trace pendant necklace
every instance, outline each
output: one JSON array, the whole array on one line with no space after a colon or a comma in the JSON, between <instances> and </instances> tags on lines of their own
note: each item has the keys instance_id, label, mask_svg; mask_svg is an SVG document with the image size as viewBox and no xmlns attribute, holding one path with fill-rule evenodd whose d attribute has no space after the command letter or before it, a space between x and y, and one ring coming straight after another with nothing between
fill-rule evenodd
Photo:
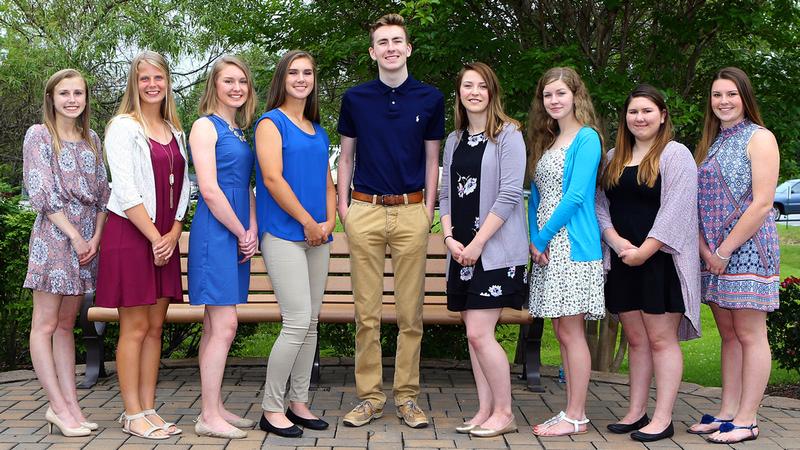
<instances>
[{"instance_id":1,"label":"pendant necklace","mask_svg":"<svg viewBox=\"0 0 800 450\"><path fill-rule=\"evenodd\" d=\"M175 182L173 167L174 160L174 156L169 149L169 143L166 147L158 141L153 139L159 146L166 155L169 163L169 201L170 209L174 208L173 190L174 180ZM171 139L170 142L171 145Z\"/></svg>"}]
</instances>

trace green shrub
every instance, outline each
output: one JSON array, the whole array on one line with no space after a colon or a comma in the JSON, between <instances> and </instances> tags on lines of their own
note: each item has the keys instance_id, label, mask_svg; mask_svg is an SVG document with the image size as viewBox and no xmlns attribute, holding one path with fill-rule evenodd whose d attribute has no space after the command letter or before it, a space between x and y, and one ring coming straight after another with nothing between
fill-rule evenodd
<instances>
[{"instance_id":1,"label":"green shrub","mask_svg":"<svg viewBox=\"0 0 800 450\"><path fill-rule=\"evenodd\" d=\"M27 272L28 246L30 233L36 214L19 206L19 197L9 185L0 182L0 370L11 370L21 365L26 366L30 364L30 357L28 349L28 338L30 331L32 303L30 290L21 288Z\"/></svg>"},{"instance_id":2,"label":"green shrub","mask_svg":"<svg viewBox=\"0 0 800 450\"><path fill-rule=\"evenodd\" d=\"M425 325L421 347L421 356L425 358L439 358L460 360L469 358L466 332L463 325L434 325ZM319 342L321 356L347 356L351 357L355 355L355 324L330 324L320 323L319 328ZM381 329L381 343L383 356L393 356L396 351L398 329L395 324L382 324Z\"/></svg>"},{"instance_id":3,"label":"green shrub","mask_svg":"<svg viewBox=\"0 0 800 450\"><path fill-rule=\"evenodd\" d=\"M780 296L780 308L768 315L768 334L773 357L781 368L800 372L800 278L788 277L781 283Z\"/></svg>"}]
</instances>

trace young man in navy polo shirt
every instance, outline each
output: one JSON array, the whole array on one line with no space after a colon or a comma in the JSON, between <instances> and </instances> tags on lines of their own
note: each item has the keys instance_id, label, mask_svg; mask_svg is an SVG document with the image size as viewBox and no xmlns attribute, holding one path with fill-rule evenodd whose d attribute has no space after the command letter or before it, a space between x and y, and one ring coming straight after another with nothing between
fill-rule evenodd
<instances>
[{"instance_id":1,"label":"young man in navy polo shirt","mask_svg":"<svg viewBox=\"0 0 800 450\"><path fill-rule=\"evenodd\" d=\"M399 331L395 361L393 392L398 415L410 428L426 427L429 421L417 405L419 390L419 368L426 251L437 189L440 142L444 135L444 98L439 90L409 77L406 62L412 51L403 17L388 13L371 26L369 55L378 63L379 78L347 90L343 98L338 128L342 140L338 171L338 211L349 241L357 329L355 367L357 395L362 402L343 418L344 425L360 426L382 416L386 397L382 390L382 358L380 340L380 324L386 245L390 247L395 279L395 301ZM348 204L351 179L353 183L352 201Z\"/></svg>"}]
</instances>

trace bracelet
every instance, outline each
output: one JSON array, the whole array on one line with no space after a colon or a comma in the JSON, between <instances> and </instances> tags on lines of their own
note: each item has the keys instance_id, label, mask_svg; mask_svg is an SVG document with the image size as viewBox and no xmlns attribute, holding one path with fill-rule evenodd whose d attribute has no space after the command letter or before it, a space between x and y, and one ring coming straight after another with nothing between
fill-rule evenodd
<instances>
[{"instance_id":1,"label":"bracelet","mask_svg":"<svg viewBox=\"0 0 800 450\"><path fill-rule=\"evenodd\" d=\"M716 256L720 259L724 261L727 261L731 259L731 256L725 257L722 256L719 252L719 248L717 248L716 250L715 248L714 255Z\"/></svg>"},{"instance_id":2,"label":"bracelet","mask_svg":"<svg viewBox=\"0 0 800 450\"><path fill-rule=\"evenodd\" d=\"M452 235L448 235L444 237L443 241L446 245L446 239L449 238L453 238L453 236Z\"/></svg>"}]
</instances>

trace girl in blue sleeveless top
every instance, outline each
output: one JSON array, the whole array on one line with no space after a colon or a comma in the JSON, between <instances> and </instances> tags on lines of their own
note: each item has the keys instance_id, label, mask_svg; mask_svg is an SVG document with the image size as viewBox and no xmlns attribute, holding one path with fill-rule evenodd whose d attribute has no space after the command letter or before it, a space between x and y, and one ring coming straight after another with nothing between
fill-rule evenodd
<instances>
[{"instance_id":1,"label":"girl in blue sleeveless top","mask_svg":"<svg viewBox=\"0 0 800 450\"><path fill-rule=\"evenodd\" d=\"M250 185L254 156L242 130L251 123L256 104L256 97L252 92L251 73L243 62L233 56L225 56L215 63L209 75L199 108L201 116L193 125L189 140L200 191L200 197L192 224L189 243L188 276L190 304L205 305L203 332L199 351L202 393L202 412L196 423L195 430L198 435L243 439L248 434L236 427L253 427L255 422L238 416L226 410L222 404L220 392L227 356L237 328L236 304L246 302L249 288L250 260L257 248L255 199Z\"/></svg>"},{"instance_id":2,"label":"girl in blue sleeveless top","mask_svg":"<svg viewBox=\"0 0 800 450\"><path fill-rule=\"evenodd\" d=\"M315 65L311 55L302 51L289 51L278 63L268 94L267 111L256 123L255 141L257 157L257 211L261 249L282 315L282 330L270 353L262 408L261 429L285 437L299 437L303 432L297 425L313 429L325 429L329 425L308 410L308 391L317 338L317 321L327 278L331 233L335 224L335 193L328 163L328 136L320 124ZM283 404L288 380L290 385L288 411Z\"/></svg>"}]
</instances>

